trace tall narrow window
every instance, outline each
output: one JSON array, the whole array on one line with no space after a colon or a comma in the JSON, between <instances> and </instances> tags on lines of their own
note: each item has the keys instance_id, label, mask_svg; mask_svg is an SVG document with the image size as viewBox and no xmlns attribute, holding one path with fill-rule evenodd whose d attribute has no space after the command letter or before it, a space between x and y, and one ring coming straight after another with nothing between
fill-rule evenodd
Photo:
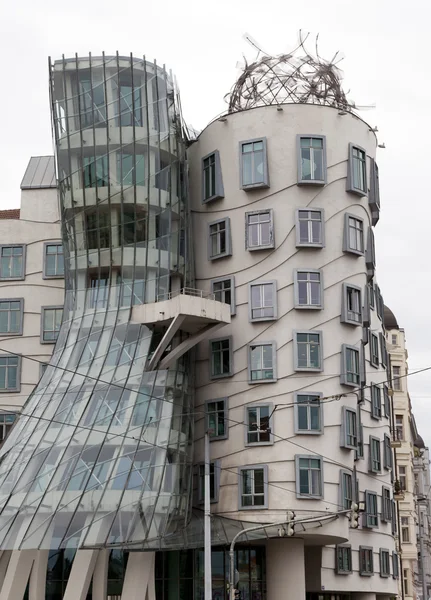
<instances>
[{"instance_id":1,"label":"tall narrow window","mask_svg":"<svg viewBox=\"0 0 431 600\"><path fill-rule=\"evenodd\" d=\"M362 307L361 290L359 287L348 284L343 284L342 292L343 294L343 301L341 315L341 322L359 326L362 322Z\"/></svg>"},{"instance_id":2,"label":"tall narrow window","mask_svg":"<svg viewBox=\"0 0 431 600\"><path fill-rule=\"evenodd\" d=\"M380 208L380 202L379 179L379 170L377 165L374 159L370 157L370 190L368 198L369 206L371 210L372 216L372 225L375 226L379 220Z\"/></svg>"},{"instance_id":3,"label":"tall narrow window","mask_svg":"<svg viewBox=\"0 0 431 600\"><path fill-rule=\"evenodd\" d=\"M224 218L209 224L209 249L208 247L209 261L231 255L230 218Z\"/></svg>"},{"instance_id":4,"label":"tall narrow window","mask_svg":"<svg viewBox=\"0 0 431 600\"><path fill-rule=\"evenodd\" d=\"M381 419L382 415L381 390L381 388L377 385L371 384L371 416L376 419Z\"/></svg>"},{"instance_id":5,"label":"tall narrow window","mask_svg":"<svg viewBox=\"0 0 431 600\"><path fill-rule=\"evenodd\" d=\"M299 247L303 246L308 247L323 247L324 241L323 210L318 209L314 210L296 210L296 246Z\"/></svg>"},{"instance_id":6,"label":"tall narrow window","mask_svg":"<svg viewBox=\"0 0 431 600\"><path fill-rule=\"evenodd\" d=\"M356 411L347 407L343 407L343 430L342 443L343 447L350 449L357 449L357 416Z\"/></svg>"},{"instance_id":7,"label":"tall narrow window","mask_svg":"<svg viewBox=\"0 0 431 600\"><path fill-rule=\"evenodd\" d=\"M9 433L16 419L17 415L15 414L5 414L0 413L0 442L4 441Z\"/></svg>"},{"instance_id":8,"label":"tall narrow window","mask_svg":"<svg viewBox=\"0 0 431 600\"><path fill-rule=\"evenodd\" d=\"M260 465L256 465L258 466L239 468L239 475L240 504L240 508L250 508L254 507L259 508L265 508L267 504L267 488L268 484L267 479L266 466Z\"/></svg>"},{"instance_id":9,"label":"tall narrow window","mask_svg":"<svg viewBox=\"0 0 431 600\"><path fill-rule=\"evenodd\" d=\"M384 467L389 470L392 469L393 465L392 450L390 437L386 434L384 434Z\"/></svg>"},{"instance_id":10,"label":"tall narrow window","mask_svg":"<svg viewBox=\"0 0 431 600\"><path fill-rule=\"evenodd\" d=\"M295 271L294 288L295 286L295 308L317 308L319 309L323 307L322 275L320 271L298 271Z\"/></svg>"},{"instance_id":11,"label":"tall narrow window","mask_svg":"<svg viewBox=\"0 0 431 600\"><path fill-rule=\"evenodd\" d=\"M396 440L400 441L404 440L404 433L403 416L401 415L395 415L395 434Z\"/></svg>"},{"instance_id":12,"label":"tall narrow window","mask_svg":"<svg viewBox=\"0 0 431 600\"><path fill-rule=\"evenodd\" d=\"M352 346L344 345L342 346L341 361L341 367L340 382L345 385L356 386L360 384L360 356L359 349Z\"/></svg>"},{"instance_id":13,"label":"tall narrow window","mask_svg":"<svg viewBox=\"0 0 431 600\"><path fill-rule=\"evenodd\" d=\"M42 328L41 341L44 343L55 343L58 337L61 325L63 313L63 307L42 307Z\"/></svg>"},{"instance_id":14,"label":"tall narrow window","mask_svg":"<svg viewBox=\"0 0 431 600\"><path fill-rule=\"evenodd\" d=\"M214 151L214 152L206 156L202 160L202 200L204 203L224 197L219 151Z\"/></svg>"},{"instance_id":15,"label":"tall narrow window","mask_svg":"<svg viewBox=\"0 0 431 600\"><path fill-rule=\"evenodd\" d=\"M271 433L270 420L272 412L272 405L264 405L262 406L253 406L247 407L246 412L247 434L247 444L252 444L267 443L271 442Z\"/></svg>"},{"instance_id":16,"label":"tall narrow window","mask_svg":"<svg viewBox=\"0 0 431 600\"><path fill-rule=\"evenodd\" d=\"M397 344L398 346L398 338L397 334L391 334L391 344L396 346Z\"/></svg>"},{"instance_id":17,"label":"tall narrow window","mask_svg":"<svg viewBox=\"0 0 431 600\"><path fill-rule=\"evenodd\" d=\"M266 187L269 185L267 168L266 145L266 138L252 140L245 142L240 142L241 176L241 188L244 189Z\"/></svg>"},{"instance_id":18,"label":"tall narrow window","mask_svg":"<svg viewBox=\"0 0 431 600\"><path fill-rule=\"evenodd\" d=\"M218 378L232 375L232 338L222 338L224 339L211 340L210 343L211 378Z\"/></svg>"},{"instance_id":19,"label":"tall narrow window","mask_svg":"<svg viewBox=\"0 0 431 600\"><path fill-rule=\"evenodd\" d=\"M407 543L411 542L410 541L410 535L409 520L408 516L401 516L401 526L402 542Z\"/></svg>"},{"instance_id":20,"label":"tall narrow window","mask_svg":"<svg viewBox=\"0 0 431 600\"><path fill-rule=\"evenodd\" d=\"M389 577L390 575L390 557L389 550L385 549L380 549L380 576L383 577Z\"/></svg>"},{"instance_id":21,"label":"tall narrow window","mask_svg":"<svg viewBox=\"0 0 431 600\"><path fill-rule=\"evenodd\" d=\"M3 245L1 248L0 271L0 279L23 279L25 275L24 261L25 255L25 248L23 245L15 246L9 246Z\"/></svg>"},{"instance_id":22,"label":"tall narrow window","mask_svg":"<svg viewBox=\"0 0 431 600\"><path fill-rule=\"evenodd\" d=\"M250 321L257 321L272 320L277 318L277 297L276 284L275 280L270 282L262 282L249 284L249 315Z\"/></svg>"},{"instance_id":23,"label":"tall narrow window","mask_svg":"<svg viewBox=\"0 0 431 600\"><path fill-rule=\"evenodd\" d=\"M104 83L101 74L95 70L91 73L89 69L78 71L78 83L77 88L79 100L80 123L77 123L77 127L87 128L92 126L99 127L106 123L106 111L104 87Z\"/></svg>"},{"instance_id":24,"label":"tall narrow window","mask_svg":"<svg viewBox=\"0 0 431 600\"><path fill-rule=\"evenodd\" d=\"M378 501L377 494L373 492L365 491L366 515L366 526L370 528L378 527Z\"/></svg>"},{"instance_id":25,"label":"tall narrow window","mask_svg":"<svg viewBox=\"0 0 431 600\"><path fill-rule=\"evenodd\" d=\"M231 309L231 315L234 315L236 311L235 298L235 287L234 276L224 278L219 278L211 281L211 291L214 295L214 299L219 302L225 303L230 305Z\"/></svg>"},{"instance_id":26,"label":"tall narrow window","mask_svg":"<svg viewBox=\"0 0 431 600\"><path fill-rule=\"evenodd\" d=\"M379 439L372 436L371 435L369 439L370 449L370 471L374 473L381 473L381 444Z\"/></svg>"},{"instance_id":27,"label":"tall narrow window","mask_svg":"<svg viewBox=\"0 0 431 600\"><path fill-rule=\"evenodd\" d=\"M131 70L127 69L119 74L119 83L114 79L115 86L114 95L116 102L117 125L124 127L142 127L142 115L141 82L136 72L133 73L133 80ZM156 98L153 98L154 106L156 106Z\"/></svg>"},{"instance_id":28,"label":"tall narrow window","mask_svg":"<svg viewBox=\"0 0 431 600\"><path fill-rule=\"evenodd\" d=\"M345 223L344 234L343 251L359 255L364 255L364 225L363 220L352 215L345 214Z\"/></svg>"},{"instance_id":29,"label":"tall narrow window","mask_svg":"<svg viewBox=\"0 0 431 600\"><path fill-rule=\"evenodd\" d=\"M96 212L90 212L86 214L86 233L87 249L95 249L110 248L111 244L111 229L110 214L105 210L99 210Z\"/></svg>"},{"instance_id":30,"label":"tall narrow window","mask_svg":"<svg viewBox=\"0 0 431 600\"><path fill-rule=\"evenodd\" d=\"M104 308L107 306L109 295L109 271L105 270L101 270L99 274L98 272L90 274L89 279L89 287L88 296L89 308L94 308L99 309Z\"/></svg>"},{"instance_id":31,"label":"tall narrow window","mask_svg":"<svg viewBox=\"0 0 431 600\"><path fill-rule=\"evenodd\" d=\"M0 335L17 335L22 334L23 320L23 307L24 299L18 299L14 300L0 300Z\"/></svg>"},{"instance_id":32,"label":"tall narrow window","mask_svg":"<svg viewBox=\"0 0 431 600\"><path fill-rule=\"evenodd\" d=\"M393 574L393 578L398 578L399 576L399 564L398 555L396 552L392 552L392 558Z\"/></svg>"},{"instance_id":33,"label":"tall narrow window","mask_svg":"<svg viewBox=\"0 0 431 600\"><path fill-rule=\"evenodd\" d=\"M351 546L340 545L336 547L336 570L337 574L348 574L352 572L352 553Z\"/></svg>"},{"instance_id":34,"label":"tall narrow window","mask_svg":"<svg viewBox=\"0 0 431 600\"><path fill-rule=\"evenodd\" d=\"M250 250L261 249L268 249L274 247L273 216L272 210L264 210L262 211L248 212L245 217L246 219L246 249Z\"/></svg>"},{"instance_id":35,"label":"tall narrow window","mask_svg":"<svg viewBox=\"0 0 431 600\"><path fill-rule=\"evenodd\" d=\"M83 157L83 187L87 188L104 187L109 186L109 171L108 162L109 158L107 154L103 155L89 156Z\"/></svg>"},{"instance_id":36,"label":"tall narrow window","mask_svg":"<svg viewBox=\"0 0 431 600\"><path fill-rule=\"evenodd\" d=\"M400 491L407 491L407 469L405 465L399 465L398 469L398 473L400 486Z\"/></svg>"},{"instance_id":37,"label":"tall narrow window","mask_svg":"<svg viewBox=\"0 0 431 600\"><path fill-rule=\"evenodd\" d=\"M326 181L326 151L325 138L321 136L306 136L298 135L298 184L318 184L323 185Z\"/></svg>"},{"instance_id":38,"label":"tall narrow window","mask_svg":"<svg viewBox=\"0 0 431 600\"><path fill-rule=\"evenodd\" d=\"M352 503L354 500L354 490L353 479L352 474L346 471L341 471L341 484L342 506L344 510L351 509Z\"/></svg>"},{"instance_id":39,"label":"tall narrow window","mask_svg":"<svg viewBox=\"0 0 431 600\"><path fill-rule=\"evenodd\" d=\"M321 332L295 332L294 335L295 366L295 370L309 370L322 371L322 352L321 348L322 344L322 336Z\"/></svg>"},{"instance_id":40,"label":"tall narrow window","mask_svg":"<svg viewBox=\"0 0 431 600\"><path fill-rule=\"evenodd\" d=\"M409 595L409 569L403 569L403 585L404 595L407 596Z\"/></svg>"},{"instance_id":41,"label":"tall narrow window","mask_svg":"<svg viewBox=\"0 0 431 600\"><path fill-rule=\"evenodd\" d=\"M322 405L320 399L322 394L304 393L297 393L295 401L295 411L296 415L295 422L295 432L313 434L321 433L323 429L322 416Z\"/></svg>"},{"instance_id":42,"label":"tall narrow window","mask_svg":"<svg viewBox=\"0 0 431 600\"><path fill-rule=\"evenodd\" d=\"M128 187L135 185L140 186L146 185L145 172L145 155L141 154L128 154L119 152L117 155L117 179L118 185L122 185Z\"/></svg>"},{"instance_id":43,"label":"tall narrow window","mask_svg":"<svg viewBox=\"0 0 431 600\"><path fill-rule=\"evenodd\" d=\"M19 377L20 359L18 356L8 355L0 355L0 391L19 391L20 385Z\"/></svg>"},{"instance_id":44,"label":"tall narrow window","mask_svg":"<svg viewBox=\"0 0 431 600\"><path fill-rule=\"evenodd\" d=\"M347 190L362 196L367 194L366 154L363 148L350 144L349 147L349 159L347 183Z\"/></svg>"},{"instance_id":45,"label":"tall narrow window","mask_svg":"<svg viewBox=\"0 0 431 600\"><path fill-rule=\"evenodd\" d=\"M226 439L228 434L227 411L227 398L220 398L212 400L206 402L206 409L207 423L210 439Z\"/></svg>"},{"instance_id":46,"label":"tall narrow window","mask_svg":"<svg viewBox=\"0 0 431 600\"><path fill-rule=\"evenodd\" d=\"M274 342L268 343L261 342L249 345L249 383L262 382L272 382L276 380L276 351Z\"/></svg>"},{"instance_id":47,"label":"tall narrow window","mask_svg":"<svg viewBox=\"0 0 431 600\"><path fill-rule=\"evenodd\" d=\"M59 277L64 277L64 262L63 245L60 243L45 243L44 248L44 261L43 272L44 278Z\"/></svg>"},{"instance_id":48,"label":"tall narrow window","mask_svg":"<svg viewBox=\"0 0 431 600\"><path fill-rule=\"evenodd\" d=\"M359 546L359 571L361 576L369 576L373 575L374 571L373 564L373 548L365 546Z\"/></svg>"},{"instance_id":49,"label":"tall narrow window","mask_svg":"<svg viewBox=\"0 0 431 600\"><path fill-rule=\"evenodd\" d=\"M295 458L297 475L296 481L297 497L322 497L323 493L322 461L321 457L297 455Z\"/></svg>"},{"instance_id":50,"label":"tall narrow window","mask_svg":"<svg viewBox=\"0 0 431 600\"><path fill-rule=\"evenodd\" d=\"M395 366L395 364L392 368L393 385L393 389L396 391L402 391L401 378L401 367L399 366Z\"/></svg>"},{"instance_id":51,"label":"tall narrow window","mask_svg":"<svg viewBox=\"0 0 431 600\"><path fill-rule=\"evenodd\" d=\"M382 486L382 510L381 517L382 521L386 522L390 522L392 518L392 505L391 492L389 488Z\"/></svg>"}]
</instances>

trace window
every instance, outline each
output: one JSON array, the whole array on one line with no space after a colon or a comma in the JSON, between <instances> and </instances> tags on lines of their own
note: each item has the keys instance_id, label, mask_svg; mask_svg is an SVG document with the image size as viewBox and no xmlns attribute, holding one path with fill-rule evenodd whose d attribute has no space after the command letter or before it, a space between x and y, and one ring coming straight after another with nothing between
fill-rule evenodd
<instances>
[{"instance_id":1,"label":"window","mask_svg":"<svg viewBox=\"0 0 431 600\"><path fill-rule=\"evenodd\" d=\"M347 471L341 471L341 504L342 509L349 510L351 509L352 503L354 500L354 493L353 480L352 473Z\"/></svg>"},{"instance_id":2,"label":"window","mask_svg":"<svg viewBox=\"0 0 431 600\"><path fill-rule=\"evenodd\" d=\"M91 74L89 69L79 70L77 81L75 79L76 93L79 98L79 117L81 122L77 124L77 128L81 127L85 128L93 126L99 127L106 122L106 112L104 88L103 81L100 79L102 74L94 70Z\"/></svg>"},{"instance_id":3,"label":"window","mask_svg":"<svg viewBox=\"0 0 431 600\"><path fill-rule=\"evenodd\" d=\"M106 307L108 302L109 294L110 275L108 270L102 269L98 272L92 273L89 276L89 288L88 294L89 308L94 308L98 309ZM124 297L127 297L126 293Z\"/></svg>"},{"instance_id":4,"label":"window","mask_svg":"<svg viewBox=\"0 0 431 600\"><path fill-rule=\"evenodd\" d=\"M342 292L343 296L342 299L341 322L354 325L358 325L362 324L362 307L361 290L359 287L344 283L342 287Z\"/></svg>"},{"instance_id":5,"label":"window","mask_svg":"<svg viewBox=\"0 0 431 600\"><path fill-rule=\"evenodd\" d=\"M352 409L347 407L342 407L342 436L341 443L342 447L350 449L357 449L357 416L356 411Z\"/></svg>"},{"instance_id":6,"label":"window","mask_svg":"<svg viewBox=\"0 0 431 600\"><path fill-rule=\"evenodd\" d=\"M234 276L228 277L218 278L211 281L211 291L214 295L215 300L221 302L231 305L231 315L234 315L236 312L235 297L235 285Z\"/></svg>"},{"instance_id":7,"label":"window","mask_svg":"<svg viewBox=\"0 0 431 600\"><path fill-rule=\"evenodd\" d=\"M393 389L396 391L402 391L401 378L401 367L399 366L393 366L392 368L393 384Z\"/></svg>"},{"instance_id":8,"label":"window","mask_svg":"<svg viewBox=\"0 0 431 600\"><path fill-rule=\"evenodd\" d=\"M212 379L220 378L230 376L232 375L232 337L217 339L210 341L210 356L211 366L210 371Z\"/></svg>"},{"instance_id":9,"label":"window","mask_svg":"<svg viewBox=\"0 0 431 600\"><path fill-rule=\"evenodd\" d=\"M396 439L399 440L404 440L404 435L403 416L401 415L396 415L395 418L395 429Z\"/></svg>"},{"instance_id":10,"label":"window","mask_svg":"<svg viewBox=\"0 0 431 600\"><path fill-rule=\"evenodd\" d=\"M244 142L240 142L240 162L241 184L241 189L254 189L258 188L269 187L269 183L267 163L267 149L266 138L250 140Z\"/></svg>"},{"instance_id":11,"label":"window","mask_svg":"<svg viewBox=\"0 0 431 600\"><path fill-rule=\"evenodd\" d=\"M401 516L401 530L402 542L404 543L408 543L411 541L410 540L409 520L408 516Z\"/></svg>"},{"instance_id":12,"label":"window","mask_svg":"<svg viewBox=\"0 0 431 600\"><path fill-rule=\"evenodd\" d=\"M4 441L8 435L17 417L17 414L4 413L0 413L0 442Z\"/></svg>"},{"instance_id":13,"label":"window","mask_svg":"<svg viewBox=\"0 0 431 600\"><path fill-rule=\"evenodd\" d=\"M92 188L109 186L109 158L107 153L103 155L96 156L88 156L83 158L83 188Z\"/></svg>"},{"instance_id":14,"label":"window","mask_svg":"<svg viewBox=\"0 0 431 600\"><path fill-rule=\"evenodd\" d=\"M298 169L298 184L313 184L322 185L326 183L326 141L324 136L315 136L297 135Z\"/></svg>"},{"instance_id":15,"label":"window","mask_svg":"<svg viewBox=\"0 0 431 600\"><path fill-rule=\"evenodd\" d=\"M381 396L381 389L379 386L372 383L371 386L371 416L376 419L381 419L382 415Z\"/></svg>"},{"instance_id":16,"label":"window","mask_svg":"<svg viewBox=\"0 0 431 600\"><path fill-rule=\"evenodd\" d=\"M364 149L349 143L349 159L347 181L347 191L363 196L367 194L367 185L366 162L366 153Z\"/></svg>"},{"instance_id":17,"label":"window","mask_svg":"<svg viewBox=\"0 0 431 600\"><path fill-rule=\"evenodd\" d=\"M229 218L225 218L208 224L209 230L209 237L208 256L209 260L212 260L232 255L231 246L230 219Z\"/></svg>"},{"instance_id":18,"label":"window","mask_svg":"<svg viewBox=\"0 0 431 600\"><path fill-rule=\"evenodd\" d=\"M274 248L273 214L272 209L259 211L247 212L245 216L246 228L246 236L245 245L246 249L250 250L267 249Z\"/></svg>"},{"instance_id":19,"label":"window","mask_svg":"<svg viewBox=\"0 0 431 600\"><path fill-rule=\"evenodd\" d=\"M25 275L25 246L21 245L12 245L8 246L2 245L1 247L0 272L0 279L13 279L17 280L24 279Z\"/></svg>"},{"instance_id":20,"label":"window","mask_svg":"<svg viewBox=\"0 0 431 600\"><path fill-rule=\"evenodd\" d=\"M389 550L381 548L379 553L380 555L380 576L383 577L389 577L390 575L390 555Z\"/></svg>"},{"instance_id":21,"label":"window","mask_svg":"<svg viewBox=\"0 0 431 600\"><path fill-rule=\"evenodd\" d=\"M384 448L384 468L388 470L392 469L392 453L391 442L390 437L386 434L384 434L384 442L383 440Z\"/></svg>"},{"instance_id":22,"label":"window","mask_svg":"<svg viewBox=\"0 0 431 600\"><path fill-rule=\"evenodd\" d=\"M313 498L321 498L323 495L323 478L322 474L323 466L323 459L317 456L299 455L295 455L296 469L296 487L297 497L302 498L306 497Z\"/></svg>"},{"instance_id":23,"label":"window","mask_svg":"<svg viewBox=\"0 0 431 600\"><path fill-rule=\"evenodd\" d=\"M344 236L343 245L343 251L359 255L364 255L364 225L363 220L354 216L349 214L345 214Z\"/></svg>"},{"instance_id":24,"label":"window","mask_svg":"<svg viewBox=\"0 0 431 600\"><path fill-rule=\"evenodd\" d=\"M370 332L370 361L371 365L377 368L379 367L379 343L378 336L375 334Z\"/></svg>"},{"instance_id":25,"label":"window","mask_svg":"<svg viewBox=\"0 0 431 600\"><path fill-rule=\"evenodd\" d=\"M7 391L19 391L20 389L19 373L20 369L20 357L15 355L0 355L0 392Z\"/></svg>"},{"instance_id":26,"label":"window","mask_svg":"<svg viewBox=\"0 0 431 600\"><path fill-rule=\"evenodd\" d=\"M296 210L296 247L316 247L320 248L324 246L324 211L321 209L316 209L312 210Z\"/></svg>"},{"instance_id":27,"label":"window","mask_svg":"<svg viewBox=\"0 0 431 600\"><path fill-rule=\"evenodd\" d=\"M351 546L340 545L336 547L336 574L348 574L352 572L352 555Z\"/></svg>"},{"instance_id":28,"label":"window","mask_svg":"<svg viewBox=\"0 0 431 600\"><path fill-rule=\"evenodd\" d=\"M0 300L0 335L22 335L23 329L23 309L24 299L9 299L7 300Z\"/></svg>"},{"instance_id":29,"label":"window","mask_svg":"<svg viewBox=\"0 0 431 600\"><path fill-rule=\"evenodd\" d=\"M319 309L323 308L323 296L322 275L321 271L315 270L308 270L306 271L294 270L294 282L295 308L304 308Z\"/></svg>"},{"instance_id":30,"label":"window","mask_svg":"<svg viewBox=\"0 0 431 600\"><path fill-rule=\"evenodd\" d=\"M118 152L116 156L117 160L117 181L119 186L129 187L134 185L138 186L142 186L146 185L145 170L145 160L146 158L144 154L130 154Z\"/></svg>"},{"instance_id":31,"label":"window","mask_svg":"<svg viewBox=\"0 0 431 600\"><path fill-rule=\"evenodd\" d=\"M370 281L368 284L368 292L369 304L371 309L375 309L375 298L374 285L373 281Z\"/></svg>"},{"instance_id":32,"label":"window","mask_svg":"<svg viewBox=\"0 0 431 600\"><path fill-rule=\"evenodd\" d=\"M376 473L380 473L381 469L381 450L380 439L370 436L369 440L370 448L370 471Z\"/></svg>"},{"instance_id":33,"label":"window","mask_svg":"<svg viewBox=\"0 0 431 600\"><path fill-rule=\"evenodd\" d=\"M407 596L409 595L409 570L407 569L403 569L403 585L404 595Z\"/></svg>"},{"instance_id":34,"label":"window","mask_svg":"<svg viewBox=\"0 0 431 600\"><path fill-rule=\"evenodd\" d=\"M370 190L368 200L369 206L371 210L372 214L372 225L375 226L379 220L380 206L379 179L379 172L378 167L376 163L373 158L370 158Z\"/></svg>"},{"instance_id":35,"label":"window","mask_svg":"<svg viewBox=\"0 0 431 600\"><path fill-rule=\"evenodd\" d=\"M366 523L365 526L369 528L374 528L378 527L378 501L377 494L373 492L367 491L365 493Z\"/></svg>"},{"instance_id":36,"label":"window","mask_svg":"<svg viewBox=\"0 0 431 600\"><path fill-rule=\"evenodd\" d=\"M392 505L391 492L389 488L382 486L382 507L381 520L385 522L390 522L392 518Z\"/></svg>"},{"instance_id":37,"label":"window","mask_svg":"<svg viewBox=\"0 0 431 600\"><path fill-rule=\"evenodd\" d=\"M264 444L272 443L271 437L272 425L272 417L271 417L273 410L272 405L255 406L250 406L246 408L246 421L247 427L246 440L246 444L259 444L266 443Z\"/></svg>"},{"instance_id":38,"label":"window","mask_svg":"<svg viewBox=\"0 0 431 600\"><path fill-rule=\"evenodd\" d=\"M296 393L294 409L295 411L295 433L304 434L304 433L313 434L323 433L323 408L320 399L322 395L321 393L315 393L309 392L307 393Z\"/></svg>"},{"instance_id":39,"label":"window","mask_svg":"<svg viewBox=\"0 0 431 600\"><path fill-rule=\"evenodd\" d=\"M118 84L114 78L115 89L114 90L114 96L116 100L115 112L117 117L116 122L117 126L128 127L136 126L137 127L142 127L142 103L140 81L135 75L134 82L132 76L130 70L119 71ZM157 99L153 97L153 102Z\"/></svg>"},{"instance_id":40,"label":"window","mask_svg":"<svg viewBox=\"0 0 431 600\"><path fill-rule=\"evenodd\" d=\"M96 212L90 212L85 215L86 227L86 240L88 249L110 248L111 244L111 231L110 214L103 210L100 209Z\"/></svg>"},{"instance_id":41,"label":"window","mask_svg":"<svg viewBox=\"0 0 431 600\"><path fill-rule=\"evenodd\" d=\"M373 575L374 571L373 562L373 551L372 547L360 546L359 549L359 571L361 576L369 576Z\"/></svg>"},{"instance_id":42,"label":"window","mask_svg":"<svg viewBox=\"0 0 431 600\"><path fill-rule=\"evenodd\" d=\"M399 476L399 480L401 491L407 491L407 471L406 466L400 465L398 468Z\"/></svg>"},{"instance_id":43,"label":"window","mask_svg":"<svg viewBox=\"0 0 431 600\"><path fill-rule=\"evenodd\" d=\"M60 243L44 243L44 253L43 276L45 278L49 278L64 277L64 264L63 245Z\"/></svg>"},{"instance_id":44,"label":"window","mask_svg":"<svg viewBox=\"0 0 431 600\"><path fill-rule=\"evenodd\" d=\"M393 577L394 579L399 577L399 566L398 555L396 552L392 552L392 564L393 568L392 569Z\"/></svg>"},{"instance_id":45,"label":"window","mask_svg":"<svg viewBox=\"0 0 431 600\"><path fill-rule=\"evenodd\" d=\"M340 383L346 385L356 387L360 382L360 359L359 350L352 346L344 345L342 346L341 359L341 366Z\"/></svg>"},{"instance_id":46,"label":"window","mask_svg":"<svg viewBox=\"0 0 431 600\"><path fill-rule=\"evenodd\" d=\"M210 503L218 502L219 490L219 484L220 472L219 461L210 462ZM199 496L199 503L204 503L205 499L205 464L200 464L198 477L199 481L198 492Z\"/></svg>"},{"instance_id":47,"label":"window","mask_svg":"<svg viewBox=\"0 0 431 600\"><path fill-rule=\"evenodd\" d=\"M55 343L58 337L61 325L63 314L63 307L56 306L58 307L42 307L42 322L41 343Z\"/></svg>"},{"instance_id":48,"label":"window","mask_svg":"<svg viewBox=\"0 0 431 600\"><path fill-rule=\"evenodd\" d=\"M398 345L398 338L397 334L391 334L391 344L394 345Z\"/></svg>"},{"instance_id":49,"label":"window","mask_svg":"<svg viewBox=\"0 0 431 600\"><path fill-rule=\"evenodd\" d=\"M273 320L277 318L277 296L276 281L270 281L266 282L262 282L249 284L249 321L260 321Z\"/></svg>"},{"instance_id":50,"label":"window","mask_svg":"<svg viewBox=\"0 0 431 600\"><path fill-rule=\"evenodd\" d=\"M294 347L295 371L301 371L303 370L322 371L322 334L320 331L300 332L294 332Z\"/></svg>"},{"instance_id":51,"label":"window","mask_svg":"<svg viewBox=\"0 0 431 600\"><path fill-rule=\"evenodd\" d=\"M224 193L220 161L219 151L217 150L202 159L202 202L204 203L224 197Z\"/></svg>"},{"instance_id":52,"label":"window","mask_svg":"<svg viewBox=\"0 0 431 600\"><path fill-rule=\"evenodd\" d=\"M268 486L267 465L256 465L254 466L249 466L239 469L239 509L256 508L267 508L267 488Z\"/></svg>"},{"instance_id":53,"label":"window","mask_svg":"<svg viewBox=\"0 0 431 600\"><path fill-rule=\"evenodd\" d=\"M219 398L207 401L205 405L206 409L207 423L209 434L211 440L222 439L226 439L228 436L228 423L226 419L228 408L227 404L228 402L227 398Z\"/></svg>"},{"instance_id":54,"label":"window","mask_svg":"<svg viewBox=\"0 0 431 600\"><path fill-rule=\"evenodd\" d=\"M276 347L275 342L264 343L264 342L248 345L248 371L249 383L269 382L273 382L277 380L276 367Z\"/></svg>"},{"instance_id":55,"label":"window","mask_svg":"<svg viewBox=\"0 0 431 600\"><path fill-rule=\"evenodd\" d=\"M388 357L386 345L386 342L384 334L380 332L379 335L380 342L381 358L381 362L382 366L386 368L388 364Z\"/></svg>"},{"instance_id":56,"label":"window","mask_svg":"<svg viewBox=\"0 0 431 600\"><path fill-rule=\"evenodd\" d=\"M367 246L365 254L365 260L367 269L367 273L368 279L374 277L375 268L376 262L375 254L375 250L374 233L371 227L368 228L367 242ZM378 306L378 316L382 321L383 311L383 306ZM378 302L383 302L379 292Z\"/></svg>"}]
</instances>

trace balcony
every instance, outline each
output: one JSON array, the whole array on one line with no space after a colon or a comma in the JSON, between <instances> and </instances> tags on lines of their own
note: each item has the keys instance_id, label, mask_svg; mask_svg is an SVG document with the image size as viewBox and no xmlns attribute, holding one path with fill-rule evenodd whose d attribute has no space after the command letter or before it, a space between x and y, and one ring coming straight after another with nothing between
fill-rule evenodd
<instances>
[{"instance_id":1,"label":"balcony","mask_svg":"<svg viewBox=\"0 0 431 600\"><path fill-rule=\"evenodd\" d=\"M391 448L399 448L402 446L403 438L403 431L399 428L397 428L392 430Z\"/></svg>"}]
</instances>

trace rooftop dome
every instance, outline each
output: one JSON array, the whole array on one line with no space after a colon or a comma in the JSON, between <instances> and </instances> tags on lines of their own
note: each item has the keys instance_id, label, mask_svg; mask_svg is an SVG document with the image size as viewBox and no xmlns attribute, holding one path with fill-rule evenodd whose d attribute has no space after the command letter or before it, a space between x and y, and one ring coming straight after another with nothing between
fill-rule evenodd
<instances>
[{"instance_id":1,"label":"rooftop dome","mask_svg":"<svg viewBox=\"0 0 431 600\"><path fill-rule=\"evenodd\" d=\"M399 326L396 318L392 311L385 305L384 308L384 325L386 329L399 329Z\"/></svg>"}]
</instances>

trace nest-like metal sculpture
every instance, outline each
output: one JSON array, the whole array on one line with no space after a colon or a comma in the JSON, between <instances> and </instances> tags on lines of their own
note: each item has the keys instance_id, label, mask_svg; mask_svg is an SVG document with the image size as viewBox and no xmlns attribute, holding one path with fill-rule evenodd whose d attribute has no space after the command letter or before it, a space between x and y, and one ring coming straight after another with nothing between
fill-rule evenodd
<instances>
[{"instance_id":1,"label":"nest-like metal sculpture","mask_svg":"<svg viewBox=\"0 0 431 600\"><path fill-rule=\"evenodd\" d=\"M315 41L315 55L304 46L310 34L304 35L300 30L298 45L292 52L275 56L270 56L264 53L252 42L259 52L256 60L250 64L246 62L242 72L233 87L230 93L224 97L229 106L229 112L235 112L249 109L257 106L272 105L287 103L307 103L331 106L341 110L351 111L356 106L347 99L346 95L342 88L342 71L337 67L342 58L338 51L329 62L321 57L318 50L318 35Z\"/></svg>"}]
</instances>

